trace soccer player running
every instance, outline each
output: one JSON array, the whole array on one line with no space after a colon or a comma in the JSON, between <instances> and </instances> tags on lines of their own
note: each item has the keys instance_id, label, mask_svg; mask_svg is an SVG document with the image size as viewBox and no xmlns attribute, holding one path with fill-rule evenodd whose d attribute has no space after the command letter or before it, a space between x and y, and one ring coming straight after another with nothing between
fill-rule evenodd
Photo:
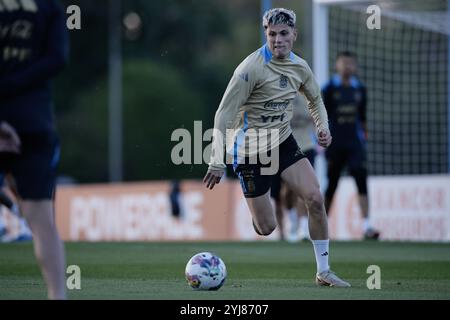
<instances>
[{"instance_id":1,"label":"soccer player running","mask_svg":"<svg viewBox=\"0 0 450 320\"><path fill-rule=\"evenodd\" d=\"M309 226L317 264L316 284L325 286L350 287L349 283L339 278L329 267L329 243L327 217L318 181L311 165L293 138L289 124L292 117L292 101L300 91L310 101L308 106L317 127L318 143L325 147L329 146L332 140L328 125L328 118L320 94L320 89L307 63L292 52L293 44L297 37L297 32L295 28L296 16L293 11L282 8L275 8L266 12L263 17L263 24L267 43L261 48L249 55L236 69L229 83L215 116L215 128L213 140L211 161L204 182L210 190L219 182L226 168L223 152L226 147L228 153L233 152L233 166L240 180L242 188L252 215L255 231L261 235L270 235L276 227L276 221L270 199L269 191L273 180L278 174L300 196L304 199L309 209ZM236 139L230 139L230 131L237 132ZM267 129L271 134L268 144ZM271 162L266 162L268 154ZM234 141L230 147L229 140Z\"/></svg>"},{"instance_id":2,"label":"soccer player running","mask_svg":"<svg viewBox=\"0 0 450 320\"><path fill-rule=\"evenodd\" d=\"M14 183L17 189L20 210L25 217L33 233L34 251L46 283L49 299L65 299L65 258L64 247L57 231L53 208L53 203L59 148L54 121L50 85L50 81L65 65L68 55L68 38L64 12L56 0L31 0L27 1L4 3L0 11L0 18L2 30L0 34L0 47L2 51L0 55L0 173L10 173L14 179Z\"/></svg>"},{"instance_id":3,"label":"soccer player running","mask_svg":"<svg viewBox=\"0 0 450 320\"><path fill-rule=\"evenodd\" d=\"M366 116L366 103L367 99L366 88L356 76L357 68L356 55L347 51L337 54L336 65L336 72L322 90L324 103L330 118L330 129L333 136L333 144L326 150L328 183L327 189L325 193L325 204L326 212L329 212L342 170L347 166L356 183L359 195L359 202L363 219L363 230L365 239L378 239L380 233L369 224L369 207L367 187L366 150L365 146L367 133Z\"/></svg>"}]
</instances>

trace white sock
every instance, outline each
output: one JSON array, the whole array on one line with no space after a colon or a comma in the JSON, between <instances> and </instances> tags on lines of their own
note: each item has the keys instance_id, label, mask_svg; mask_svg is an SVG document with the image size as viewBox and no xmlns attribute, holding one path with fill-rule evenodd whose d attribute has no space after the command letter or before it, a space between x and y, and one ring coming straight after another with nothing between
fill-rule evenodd
<instances>
[{"instance_id":1,"label":"white sock","mask_svg":"<svg viewBox=\"0 0 450 320\"><path fill-rule=\"evenodd\" d=\"M308 218L307 216L304 216L300 217L300 232L305 236L309 238L309 231Z\"/></svg>"},{"instance_id":2,"label":"white sock","mask_svg":"<svg viewBox=\"0 0 450 320\"><path fill-rule=\"evenodd\" d=\"M363 231L364 233L371 228L370 225L369 218L364 218L363 221Z\"/></svg>"},{"instance_id":3,"label":"white sock","mask_svg":"<svg viewBox=\"0 0 450 320\"><path fill-rule=\"evenodd\" d=\"M313 245L316 259L317 268L317 272L320 273L326 271L330 269L328 262L329 254L329 241L328 239L326 240L312 240Z\"/></svg>"}]
</instances>

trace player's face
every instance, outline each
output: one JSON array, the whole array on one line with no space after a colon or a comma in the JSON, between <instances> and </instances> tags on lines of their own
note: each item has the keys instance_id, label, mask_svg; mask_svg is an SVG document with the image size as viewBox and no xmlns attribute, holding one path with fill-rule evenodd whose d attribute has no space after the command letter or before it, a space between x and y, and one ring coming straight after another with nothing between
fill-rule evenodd
<instances>
[{"instance_id":1,"label":"player's face","mask_svg":"<svg viewBox=\"0 0 450 320\"><path fill-rule=\"evenodd\" d=\"M297 37L297 33L295 29L285 24L281 24L277 25L270 25L266 30L266 37L268 46L274 57L280 59L287 58L292 50L295 41Z\"/></svg>"},{"instance_id":2,"label":"player's face","mask_svg":"<svg viewBox=\"0 0 450 320\"><path fill-rule=\"evenodd\" d=\"M342 56L341 55L336 62L336 70L341 77L348 78L355 74L357 70L356 60L352 57Z\"/></svg>"}]
</instances>

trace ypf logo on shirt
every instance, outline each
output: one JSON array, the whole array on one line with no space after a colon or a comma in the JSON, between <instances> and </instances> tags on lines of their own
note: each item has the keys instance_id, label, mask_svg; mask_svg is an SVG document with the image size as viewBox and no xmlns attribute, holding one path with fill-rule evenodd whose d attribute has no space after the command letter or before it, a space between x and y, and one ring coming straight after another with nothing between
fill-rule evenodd
<instances>
[{"instance_id":1,"label":"ypf logo on shirt","mask_svg":"<svg viewBox=\"0 0 450 320\"><path fill-rule=\"evenodd\" d=\"M287 88L288 80L287 76L286 76L282 74L281 76L280 74L280 80L279 84L281 89Z\"/></svg>"}]
</instances>

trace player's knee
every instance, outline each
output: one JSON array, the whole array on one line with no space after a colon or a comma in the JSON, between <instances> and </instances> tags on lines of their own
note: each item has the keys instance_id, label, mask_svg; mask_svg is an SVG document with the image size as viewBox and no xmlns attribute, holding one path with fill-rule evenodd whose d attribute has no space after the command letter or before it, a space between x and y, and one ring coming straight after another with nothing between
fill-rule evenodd
<instances>
[{"instance_id":1,"label":"player's knee","mask_svg":"<svg viewBox=\"0 0 450 320\"><path fill-rule=\"evenodd\" d=\"M321 212L323 208L324 204L324 199L319 189L316 189L312 191L305 195L305 201L307 205L310 210L310 214L313 214Z\"/></svg>"},{"instance_id":2,"label":"player's knee","mask_svg":"<svg viewBox=\"0 0 450 320\"><path fill-rule=\"evenodd\" d=\"M269 235L274 231L276 227L276 222L272 219L268 219L270 220L267 220L260 222L258 227L260 235L264 236L268 236Z\"/></svg>"}]
</instances>

